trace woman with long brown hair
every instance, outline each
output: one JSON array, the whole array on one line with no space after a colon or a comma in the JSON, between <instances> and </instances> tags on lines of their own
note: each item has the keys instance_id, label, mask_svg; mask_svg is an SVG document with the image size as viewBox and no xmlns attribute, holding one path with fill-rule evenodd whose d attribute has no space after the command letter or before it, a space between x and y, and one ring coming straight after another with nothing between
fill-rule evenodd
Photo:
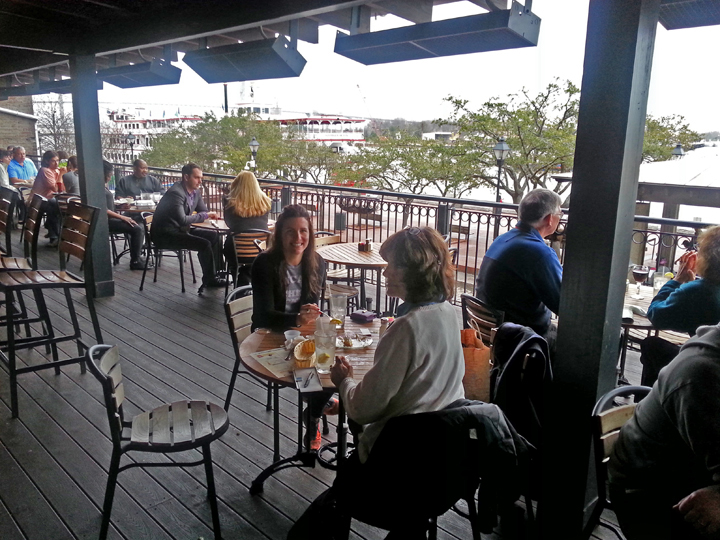
<instances>
[{"instance_id":1,"label":"woman with long brown hair","mask_svg":"<svg viewBox=\"0 0 720 540\"><path fill-rule=\"evenodd\" d=\"M325 274L325 261L315 252L314 233L311 217L304 207L297 205L289 205L284 208L276 223L270 249L258 255L253 264L251 272L253 293L253 329L261 327L280 331L307 324L315 320L321 313L318 303L324 286ZM308 450L318 450L321 441L317 422L327 407L326 414L336 413L335 402L330 402L332 391L311 394L304 416L306 426L305 445Z\"/></svg>"}]
</instances>

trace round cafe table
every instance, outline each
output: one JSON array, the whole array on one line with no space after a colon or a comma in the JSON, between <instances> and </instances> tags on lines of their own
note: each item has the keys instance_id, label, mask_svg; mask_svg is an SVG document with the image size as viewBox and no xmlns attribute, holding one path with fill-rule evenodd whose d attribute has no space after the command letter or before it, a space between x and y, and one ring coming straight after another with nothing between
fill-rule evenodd
<instances>
[{"instance_id":1,"label":"round cafe table","mask_svg":"<svg viewBox=\"0 0 720 540\"><path fill-rule=\"evenodd\" d=\"M250 334L239 346L241 362L249 372L261 379L273 384L273 400L274 450L273 463L261 472L251 485L250 491L253 495L262 491L264 481L276 472L289 467L314 467L317 457L317 453L304 451L302 443L303 429L302 415L303 407L302 395L298 391L298 416L297 451L295 455L284 459L280 458L279 405L279 388L289 387L296 388L293 377L277 377L250 355L254 353L284 347L284 337L282 333L258 328L254 333ZM347 317L344 334L352 335L360 332L361 327L369 329L373 341L369 346L361 349L336 349L336 355L345 356L353 367L354 379L359 382L372 366L376 347L379 339L380 320L376 319L369 323L356 323ZM340 461L344 458L347 447L347 428L345 422L345 413L341 400L337 431L337 456ZM320 374L320 379L323 389L335 389L329 374ZM298 328L303 336L312 336L315 330L315 322Z\"/></svg>"},{"instance_id":2,"label":"round cafe table","mask_svg":"<svg viewBox=\"0 0 720 540\"><path fill-rule=\"evenodd\" d=\"M381 292L381 272L387 266L387 262L379 255L379 246L375 245L372 251L368 252L358 251L358 243L339 243L318 247L316 250L323 258L327 263L339 264L360 269L361 273L360 304L364 308L366 303L365 282L365 274L367 270L376 271L377 275L376 284L376 301L375 310L378 316L381 316L380 300Z\"/></svg>"}]
</instances>

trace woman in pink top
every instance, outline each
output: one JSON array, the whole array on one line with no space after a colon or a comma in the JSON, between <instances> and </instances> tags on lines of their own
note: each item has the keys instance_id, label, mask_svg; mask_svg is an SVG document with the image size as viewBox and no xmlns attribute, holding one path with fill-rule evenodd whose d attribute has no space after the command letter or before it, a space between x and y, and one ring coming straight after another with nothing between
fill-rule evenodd
<instances>
[{"instance_id":1,"label":"woman in pink top","mask_svg":"<svg viewBox=\"0 0 720 540\"><path fill-rule=\"evenodd\" d=\"M54 196L61 184L58 153L49 149L43 155L41 162L41 166L34 181L30 196L38 194L46 198L47 202L43 206L43 210L47 213L46 225L48 232L47 236L50 240L48 247L54 247L57 245L60 232L60 213L58 203Z\"/></svg>"}]
</instances>

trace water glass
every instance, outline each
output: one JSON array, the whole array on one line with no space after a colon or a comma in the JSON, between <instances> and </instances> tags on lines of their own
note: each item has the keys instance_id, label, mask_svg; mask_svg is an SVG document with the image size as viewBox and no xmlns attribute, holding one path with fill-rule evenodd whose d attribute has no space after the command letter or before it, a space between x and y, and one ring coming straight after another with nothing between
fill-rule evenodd
<instances>
[{"instance_id":1,"label":"water glass","mask_svg":"<svg viewBox=\"0 0 720 540\"><path fill-rule=\"evenodd\" d=\"M337 330L344 330L348 296L346 294L338 293L334 293L330 295L330 316L333 318L341 321L341 323L337 325Z\"/></svg>"},{"instance_id":2,"label":"water glass","mask_svg":"<svg viewBox=\"0 0 720 540\"><path fill-rule=\"evenodd\" d=\"M325 374L330 372L330 369L334 362L336 342L336 336L335 332L314 332L315 342L316 367L318 372Z\"/></svg>"}]
</instances>

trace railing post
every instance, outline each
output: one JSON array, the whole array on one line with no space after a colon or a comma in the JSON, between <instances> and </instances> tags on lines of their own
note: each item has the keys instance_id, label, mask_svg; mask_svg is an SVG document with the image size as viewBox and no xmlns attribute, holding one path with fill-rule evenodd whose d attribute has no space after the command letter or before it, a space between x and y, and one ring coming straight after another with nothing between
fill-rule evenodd
<instances>
[{"instance_id":1,"label":"railing post","mask_svg":"<svg viewBox=\"0 0 720 540\"><path fill-rule=\"evenodd\" d=\"M450 206L446 203L439 203L437 208L436 225L436 229L441 235L445 235L450 233L450 217L451 213Z\"/></svg>"},{"instance_id":2,"label":"railing post","mask_svg":"<svg viewBox=\"0 0 720 540\"><path fill-rule=\"evenodd\" d=\"M288 205L292 204L292 188L288 186L284 186L281 190L281 209Z\"/></svg>"}]
</instances>

